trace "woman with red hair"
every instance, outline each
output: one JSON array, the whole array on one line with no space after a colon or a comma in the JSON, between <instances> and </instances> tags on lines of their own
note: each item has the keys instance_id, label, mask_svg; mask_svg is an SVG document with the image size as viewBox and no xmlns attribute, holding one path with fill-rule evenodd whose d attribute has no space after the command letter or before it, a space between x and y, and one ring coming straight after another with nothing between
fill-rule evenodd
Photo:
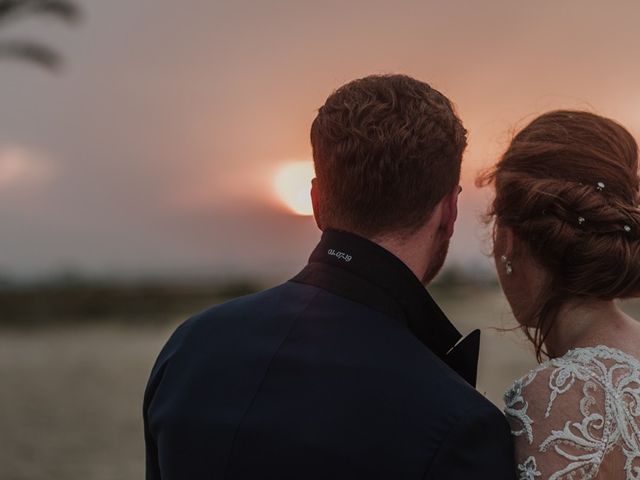
<instances>
[{"instance_id":1,"label":"woman with red hair","mask_svg":"<svg viewBox=\"0 0 640 480\"><path fill-rule=\"evenodd\" d=\"M640 295L640 224L638 162L638 147L632 135L619 124L609 119L584 111L553 111L537 118L517 134L496 166L478 180L481 185L495 185L495 198L488 215L494 222L494 255L501 285L516 317L532 342L539 360L548 359L515 383L505 395L505 412L511 424L520 479L640 479L640 325L616 306L615 300Z\"/></svg>"}]
</instances>

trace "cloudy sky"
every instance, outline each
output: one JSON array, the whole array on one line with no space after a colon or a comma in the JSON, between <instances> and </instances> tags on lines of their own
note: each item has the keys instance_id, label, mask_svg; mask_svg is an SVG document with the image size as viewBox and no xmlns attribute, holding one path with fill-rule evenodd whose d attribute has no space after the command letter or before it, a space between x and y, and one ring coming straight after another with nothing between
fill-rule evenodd
<instances>
[{"instance_id":1,"label":"cloudy sky","mask_svg":"<svg viewBox=\"0 0 640 480\"><path fill-rule=\"evenodd\" d=\"M471 182L478 169L493 162L509 141L510 132L538 113L560 107L587 108L619 120L637 136L640 132L640 64L638 58L640 2L576 0L527 2L517 1L346 1L83 0L84 21L73 29L44 19L26 21L4 30L0 36L36 37L56 46L66 57L67 67L55 76L26 64L0 63L0 273L35 276L71 270L100 275L166 275L255 273L281 275L296 272L319 237L311 218L294 215L280 203L273 191L274 176L283 163L311 158L307 132L316 110L337 85L371 73L403 72L428 82L453 99L471 135L466 157L462 212L450 258L451 264L489 264L481 252L488 250L477 216L487 202L487 193L476 191Z\"/></svg>"}]
</instances>

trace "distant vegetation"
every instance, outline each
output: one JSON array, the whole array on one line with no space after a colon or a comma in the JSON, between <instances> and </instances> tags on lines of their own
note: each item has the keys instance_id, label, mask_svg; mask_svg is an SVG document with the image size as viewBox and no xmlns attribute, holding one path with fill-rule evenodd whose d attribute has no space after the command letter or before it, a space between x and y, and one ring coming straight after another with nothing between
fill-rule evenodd
<instances>
[{"instance_id":1,"label":"distant vegetation","mask_svg":"<svg viewBox=\"0 0 640 480\"><path fill-rule=\"evenodd\" d=\"M0 31L4 31L5 27L21 19L37 16L44 17L49 17L69 23L73 23L80 18L80 10L73 2L66 0L0 0ZM25 60L52 70L58 68L61 64L61 57L55 50L40 42L27 39L14 39L0 39L0 59L14 59Z\"/></svg>"},{"instance_id":2,"label":"distant vegetation","mask_svg":"<svg viewBox=\"0 0 640 480\"><path fill-rule=\"evenodd\" d=\"M497 286L497 278L494 272L490 270L474 268L475 269L467 269L455 265L444 267L442 272L438 274L433 283L431 288L451 289L458 288L474 287L486 285Z\"/></svg>"},{"instance_id":3,"label":"distant vegetation","mask_svg":"<svg viewBox=\"0 0 640 480\"><path fill-rule=\"evenodd\" d=\"M270 286L270 282L247 278L208 281L150 280L145 281L97 280L71 274L67 274L45 280L25 283L13 280L8 276L0 276L0 326L28 326L96 322L117 322L131 324L158 323L175 321L180 318L185 318L218 303L241 296L254 293ZM436 299L444 301L495 287L496 283L493 277L480 276L455 267L450 267L438 276L429 289Z\"/></svg>"},{"instance_id":4,"label":"distant vegetation","mask_svg":"<svg viewBox=\"0 0 640 480\"><path fill-rule=\"evenodd\" d=\"M223 282L144 282L132 283L96 281L82 281L78 279L65 279L61 280L27 284L5 281L0 289L0 325L27 326L104 321L112 322L135 323L175 321L179 317L187 317L217 303L261 290L263 286L259 283L241 279Z\"/></svg>"}]
</instances>

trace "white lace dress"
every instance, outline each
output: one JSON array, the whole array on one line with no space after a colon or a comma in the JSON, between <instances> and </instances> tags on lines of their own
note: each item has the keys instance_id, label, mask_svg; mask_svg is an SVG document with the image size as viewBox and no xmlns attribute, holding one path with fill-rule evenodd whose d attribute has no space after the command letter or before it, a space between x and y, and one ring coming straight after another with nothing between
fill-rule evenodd
<instances>
[{"instance_id":1,"label":"white lace dress","mask_svg":"<svg viewBox=\"0 0 640 480\"><path fill-rule=\"evenodd\" d=\"M547 361L516 382L505 394L505 413L509 421L514 439L519 480L562 480L603 479L640 480L640 361L622 351L604 346L573 349L562 357Z\"/></svg>"}]
</instances>

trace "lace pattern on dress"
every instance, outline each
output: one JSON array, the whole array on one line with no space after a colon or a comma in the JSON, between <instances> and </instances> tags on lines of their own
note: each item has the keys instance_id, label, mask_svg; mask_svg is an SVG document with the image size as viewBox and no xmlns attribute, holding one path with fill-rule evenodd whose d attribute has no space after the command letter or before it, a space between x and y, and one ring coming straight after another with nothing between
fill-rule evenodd
<instances>
[{"instance_id":1,"label":"lace pattern on dress","mask_svg":"<svg viewBox=\"0 0 640 480\"><path fill-rule=\"evenodd\" d=\"M518 480L536 480L536 477L541 477L541 472L538 471L536 461L533 456L529 456L523 463L518 465Z\"/></svg>"},{"instance_id":2,"label":"lace pattern on dress","mask_svg":"<svg viewBox=\"0 0 640 480\"><path fill-rule=\"evenodd\" d=\"M573 349L563 357L547 361L516 382L505 394L505 414L509 417L513 436L525 436L530 446L537 442L536 451L542 453L551 450L565 459L567 465L549 476L549 480L558 480L567 478L588 479L595 477L606 454L615 447L619 447L625 458L624 468L627 480L640 480L640 430L638 425L640 418L640 361L624 352L603 345L595 347ZM580 418L564 418L558 422L558 429L552 429L550 434L541 440L535 438L535 418L531 418L527 411L529 407L524 390L543 369L550 373L548 384L549 394L544 418L548 419L552 413L555 400L570 391L578 394ZM518 468L519 480L532 480L541 476L534 456L529 456Z\"/></svg>"}]
</instances>

